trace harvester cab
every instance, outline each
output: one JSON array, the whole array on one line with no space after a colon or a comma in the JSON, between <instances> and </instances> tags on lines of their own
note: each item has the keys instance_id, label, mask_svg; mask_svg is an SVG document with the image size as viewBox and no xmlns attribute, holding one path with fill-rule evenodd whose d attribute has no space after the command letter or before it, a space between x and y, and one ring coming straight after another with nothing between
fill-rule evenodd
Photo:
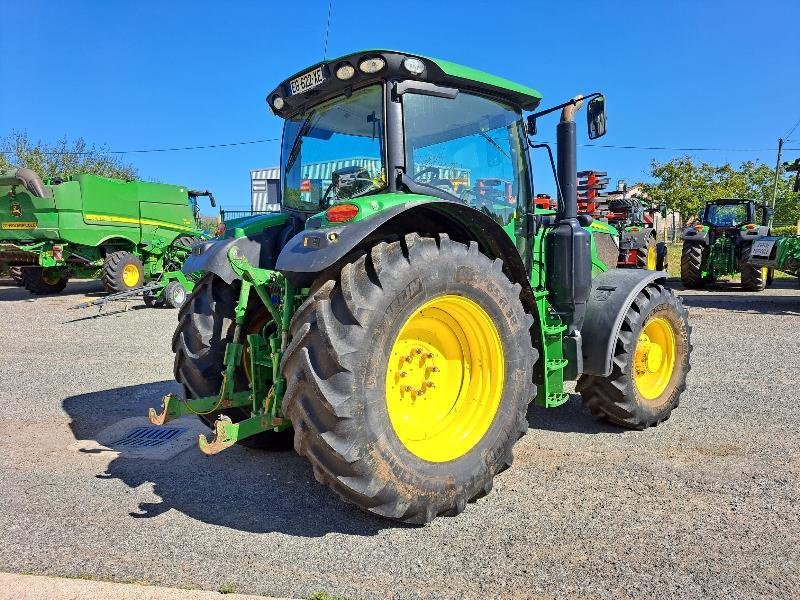
<instances>
[{"instance_id":1,"label":"harvester cab","mask_svg":"<svg viewBox=\"0 0 800 600\"><path fill-rule=\"evenodd\" d=\"M590 413L639 430L666 420L683 392L691 346L686 311L657 272L613 269L618 251L612 227L577 214L576 113L588 99L587 126L590 139L605 134L605 101L598 93L522 117L538 108L542 95L531 87L448 62L396 51L371 50L319 63L286 79L266 96L272 112L285 120L281 159L282 211L242 221L221 239L197 244L183 270L203 274L183 311L173 342L176 380L182 384L185 398L168 395L149 416L154 425L194 413L215 429L213 438L200 437L200 450L211 455L238 443L269 448L293 437L295 450L310 461L316 478L362 509L409 523L425 523L442 514L454 515L491 490L493 477L512 463L512 445L528 431L528 403L555 408L570 399L563 382L574 379ZM562 121L556 126L558 211L537 209L528 149L538 120L560 109Z\"/></svg>"},{"instance_id":2,"label":"harvester cab","mask_svg":"<svg viewBox=\"0 0 800 600\"><path fill-rule=\"evenodd\" d=\"M719 277L741 273L741 286L744 291L760 291L764 289L768 278L768 269L756 267L748 262L753 244L769 234L771 213L767 204L757 204L751 199L720 199L706 203L699 222L686 228L682 234L681 281L686 288L699 288L714 281Z\"/></svg>"}]
</instances>

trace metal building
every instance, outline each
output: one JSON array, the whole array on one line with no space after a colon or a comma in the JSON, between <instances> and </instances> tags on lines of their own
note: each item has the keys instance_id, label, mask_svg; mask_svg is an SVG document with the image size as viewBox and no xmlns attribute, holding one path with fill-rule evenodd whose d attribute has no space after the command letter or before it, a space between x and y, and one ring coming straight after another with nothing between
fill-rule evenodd
<instances>
[{"instance_id":1,"label":"metal building","mask_svg":"<svg viewBox=\"0 0 800 600\"><path fill-rule=\"evenodd\" d=\"M268 168L251 170L251 210L255 212L268 212L280 210L280 168L277 166Z\"/></svg>"}]
</instances>

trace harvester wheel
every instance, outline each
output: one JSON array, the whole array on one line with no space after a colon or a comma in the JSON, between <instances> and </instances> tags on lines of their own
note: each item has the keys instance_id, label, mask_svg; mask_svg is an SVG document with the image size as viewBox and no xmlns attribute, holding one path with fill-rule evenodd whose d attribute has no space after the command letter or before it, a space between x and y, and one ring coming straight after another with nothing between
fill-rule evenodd
<instances>
[{"instance_id":1,"label":"harvester wheel","mask_svg":"<svg viewBox=\"0 0 800 600\"><path fill-rule=\"evenodd\" d=\"M483 255L474 241L468 246L452 241L442 233L438 239L409 234L401 241L378 243L362 256L344 265L336 279L322 279L295 315L291 327L292 338L280 366L288 384L282 408L295 427L295 450L311 462L315 477L345 499L370 512L409 523L425 524L439 515L453 516L490 491L494 476L512 464L512 446L527 431L526 408L536 393L531 374L537 357L529 331L534 319L524 311L520 298L521 287L503 274L501 261Z\"/></svg>"},{"instance_id":2,"label":"harvester wheel","mask_svg":"<svg viewBox=\"0 0 800 600\"><path fill-rule=\"evenodd\" d=\"M69 278L68 274L60 269L48 269L36 266L37 267L26 267L22 269L22 285L31 293L37 295L53 294L60 293L65 288Z\"/></svg>"},{"instance_id":3,"label":"harvester wheel","mask_svg":"<svg viewBox=\"0 0 800 600\"><path fill-rule=\"evenodd\" d=\"M657 270L657 251L655 237L653 236L648 236L645 245L644 245L637 249L637 268L642 269L653 270Z\"/></svg>"},{"instance_id":4,"label":"harvester wheel","mask_svg":"<svg viewBox=\"0 0 800 600\"><path fill-rule=\"evenodd\" d=\"M701 288L704 284L704 280L702 274L702 264L705 247L703 244L691 242L684 242L682 247L681 264L681 282L685 288Z\"/></svg>"},{"instance_id":5,"label":"harvester wheel","mask_svg":"<svg viewBox=\"0 0 800 600\"><path fill-rule=\"evenodd\" d=\"M686 376L690 369L689 358L692 347L689 338L691 330L686 309L673 292L656 283L648 285L637 295L624 317L613 354L612 373L607 377L584 375L578 381L577 390L582 396L585 404L593 415L602 415L615 424L634 429L643 429L666 420L677 406L680 395L685 389Z\"/></svg>"},{"instance_id":6,"label":"harvester wheel","mask_svg":"<svg viewBox=\"0 0 800 600\"><path fill-rule=\"evenodd\" d=\"M757 267L747 262L750 256L752 244L744 244L741 249L741 257L739 266L741 274L741 285L743 290L752 292L765 290L768 269L765 267Z\"/></svg>"},{"instance_id":7,"label":"harvester wheel","mask_svg":"<svg viewBox=\"0 0 800 600\"><path fill-rule=\"evenodd\" d=\"M15 285L19 286L23 286L24 284L22 275L22 271L23 267L16 266L9 268L9 274L10 278L14 281Z\"/></svg>"},{"instance_id":8,"label":"harvester wheel","mask_svg":"<svg viewBox=\"0 0 800 600\"><path fill-rule=\"evenodd\" d=\"M116 251L106 255L103 267L101 280L106 291L113 293L131 290L141 286L144 281L144 270L142 262L137 256L130 252L126 251Z\"/></svg>"},{"instance_id":9,"label":"harvester wheel","mask_svg":"<svg viewBox=\"0 0 800 600\"><path fill-rule=\"evenodd\" d=\"M223 361L227 344L232 340L235 326L234 310L239 296L238 284L230 285L213 274L207 274L196 285L188 300L181 308L178 314L179 323L172 340L172 348L175 353L174 368L175 379L182 385L186 398L199 398L217 395L220 391L225 366ZM278 433L270 431L246 438L239 442L243 446L262 449L291 449L291 429ZM244 324L242 340L246 340L246 335L263 329L268 323L266 310L255 297L247 312L247 318ZM197 416L210 427L220 414L224 414L236 423L250 416L250 411L239 407L235 407ZM236 390L246 390L248 386L247 370L241 367L236 373ZM245 359L249 355L245 344Z\"/></svg>"}]
</instances>

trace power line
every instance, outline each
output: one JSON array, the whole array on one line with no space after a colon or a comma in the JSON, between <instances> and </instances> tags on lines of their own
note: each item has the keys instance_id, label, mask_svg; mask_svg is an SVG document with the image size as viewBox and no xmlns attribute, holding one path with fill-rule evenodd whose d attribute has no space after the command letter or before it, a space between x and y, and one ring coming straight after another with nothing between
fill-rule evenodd
<instances>
[{"instance_id":1,"label":"power line","mask_svg":"<svg viewBox=\"0 0 800 600\"><path fill-rule=\"evenodd\" d=\"M139 149L125 150L111 150L101 149L86 151L41 151L40 154L51 155L91 155L100 153L103 154L137 154L167 152L209 149L248 145L278 141L282 138L268 138L270 139L242 141L226 143L182 147ZM1 154L15 154L17 151L9 150L4 150L0 152Z\"/></svg>"},{"instance_id":2,"label":"power line","mask_svg":"<svg viewBox=\"0 0 800 600\"><path fill-rule=\"evenodd\" d=\"M800 118L799 118L784 137L785 141L790 141L789 139L792 133L796 130L799 125L800 127Z\"/></svg>"}]
</instances>

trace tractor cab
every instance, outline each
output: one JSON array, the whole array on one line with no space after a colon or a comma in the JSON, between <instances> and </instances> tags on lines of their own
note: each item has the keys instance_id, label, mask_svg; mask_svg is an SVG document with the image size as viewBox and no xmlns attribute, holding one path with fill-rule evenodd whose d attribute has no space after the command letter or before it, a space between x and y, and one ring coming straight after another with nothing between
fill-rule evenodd
<instances>
[{"instance_id":1,"label":"tractor cab","mask_svg":"<svg viewBox=\"0 0 800 600\"><path fill-rule=\"evenodd\" d=\"M704 210L702 218L702 223L712 228L731 229L737 230L745 224L756 224L755 203L751 200L727 199L723 199L707 203Z\"/></svg>"}]
</instances>

